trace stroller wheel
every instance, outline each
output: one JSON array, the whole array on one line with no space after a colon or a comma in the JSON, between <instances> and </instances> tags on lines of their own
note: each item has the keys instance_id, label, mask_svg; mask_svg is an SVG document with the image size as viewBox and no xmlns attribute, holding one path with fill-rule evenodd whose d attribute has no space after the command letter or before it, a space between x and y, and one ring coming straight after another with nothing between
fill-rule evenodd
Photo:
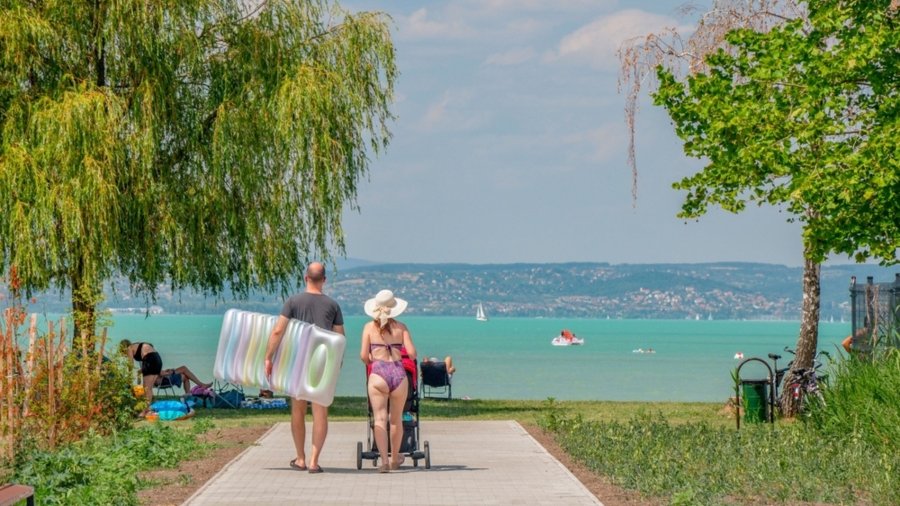
<instances>
[{"instance_id":1,"label":"stroller wheel","mask_svg":"<svg viewBox=\"0 0 900 506\"><path fill-rule=\"evenodd\" d=\"M378 462L379 456L378 458L377 456L373 458L372 465L373 467L377 467L378 466Z\"/></svg>"},{"instance_id":2,"label":"stroller wheel","mask_svg":"<svg viewBox=\"0 0 900 506\"><path fill-rule=\"evenodd\" d=\"M357 468L359 471L362 467L362 442L358 442L357 445L357 455L356 460Z\"/></svg>"},{"instance_id":3,"label":"stroller wheel","mask_svg":"<svg viewBox=\"0 0 900 506\"><path fill-rule=\"evenodd\" d=\"M424 444L425 462L425 469L430 469L431 467L430 454L430 449L429 442L425 440Z\"/></svg>"},{"instance_id":4,"label":"stroller wheel","mask_svg":"<svg viewBox=\"0 0 900 506\"><path fill-rule=\"evenodd\" d=\"M414 458L413 461L413 467L416 468L418 467L418 460L420 459Z\"/></svg>"}]
</instances>

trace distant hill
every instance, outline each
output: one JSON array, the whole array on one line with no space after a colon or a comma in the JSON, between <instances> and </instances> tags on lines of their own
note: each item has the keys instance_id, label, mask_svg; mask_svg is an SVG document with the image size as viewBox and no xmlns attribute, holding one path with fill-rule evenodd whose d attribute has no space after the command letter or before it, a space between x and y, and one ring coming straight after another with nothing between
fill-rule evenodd
<instances>
[{"instance_id":1,"label":"distant hill","mask_svg":"<svg viewBox=\"0 0 900 506\"><path fill-rule=\"evenodd\" d=\"M336 272L330 272L326 291L341 303L346 315L362 314L362 303L381 289L388 288L409 301L409 315L473 316L478 302L483 303L490 317L525 316L604 318L715 319L800 319L802 268L758 263L646 264L569 263L553 264L379 264L356 261L339 265ZM863 282L871 275L877 283L892 282L900 267L888 268L870 265L838 265L822 267L822 320L849 318L849 286L851 275ZM232 307L277 314L284 299L281 294L255 294L246 300L236 301L230 298L214 300L195 293L174 293L161 286L153 303L166 313L220 313ZM137 310L149 306L148 301L133 299L119 282L116 290L107 290L106 307ZM69 303L67 294L50 293L38 296L32 310L48 312L67 312Z\"/></svg>"},{"instance_id":2,"label":"distant hill","mask_svg":"<svg viewBox=\"0 0 900 506\"><path fill-rule=\"evenodd\" d=\"M610 318L798 319L800 314L802 268L768 264L747 263L647 264L565 263L561 264L399 264L377 265L343 271L329 283L328 292L337 299L348 314L360 314L362 302L382 288L389 288L410 301L409 314L473 316L477 303L482 302L490 316L525 316ZM863 282L870 274L878 282L893 281L895 270L871 265L823 266L822 277L822 319L849 317L849 285L851 275Z\"/></svg>"}]
</instances>

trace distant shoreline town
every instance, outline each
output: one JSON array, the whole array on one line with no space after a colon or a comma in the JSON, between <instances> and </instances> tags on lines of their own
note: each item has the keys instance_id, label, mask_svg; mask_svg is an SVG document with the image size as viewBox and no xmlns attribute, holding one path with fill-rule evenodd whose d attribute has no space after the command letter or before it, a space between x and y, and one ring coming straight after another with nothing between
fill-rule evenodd
<instances>
[{"instance_id":1,"label":"distant shoreline town","mask_svg":"<svg viewBox=\"0 0 900 506\"><path fill-rule=\"evenodd\" d=\"M562 263L558 264L366 264L329 271L328 293L338 300L347 315L362 315L362 302L382 288L390 288L410 302L408 314L419 316L474 316L480 302L490 317L561 317L612 319L770 320L798 320L800 316L802 268L755 263L648 264ZM217 299L188 291L174 292L167 286L159 286L154 301L136 297L121 288L128 285L117 280L106 293L105 307L114 313L135 314L220 314L232 307L268 313L279 312L285 295L255 293L241 300L226 296ZM822 267L821 320L826 321L849 321L849 284L852 275L862 282L871 275L878 282L892 281L900 268L861 264ZM54 313L68 313L69 298L65 293L38 294L29 310Z\"/></svg>"},{"instance_id":2,"label":"distant shoreline town","mask_svg":"<svg viewBox=\"0 0 900 506\"><path fill-rule=\"evenodd\" d=\"M164 310L161 306L155 305L154 306L144 307L107 307L106 309L112 313L139 314L148 314L155 315L164 313Z\"/></svg>"}]
</instances>

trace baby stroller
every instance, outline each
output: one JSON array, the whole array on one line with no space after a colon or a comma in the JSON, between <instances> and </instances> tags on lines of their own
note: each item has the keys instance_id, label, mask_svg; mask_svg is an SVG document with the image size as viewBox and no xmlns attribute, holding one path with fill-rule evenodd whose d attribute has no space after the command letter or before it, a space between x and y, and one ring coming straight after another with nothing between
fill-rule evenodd
<instances>
[{"instance_id":1,"label":"baby stroller","mask_svg":"<svg viewBox=\"0 0 900 506\"><path fill-rule=\"evenodd\" d=\"M418 467L419 460L424 459L424 466L426 470L431 468L429 441L424 441L422 450L419 449L420 435L419 397L416 382L417 363L404 354L403 359L409 387L407 399L405 403L402 422L403 432L400 451L403 455L412 459L414 467ZM369 459L373 461L372 465L377 467L380 456L374 437L374 416L371 404L368 399L367 392L367 445L368 451L364 451L363 442L359 441L357 445L357 470L362 469L362 459ZM388 441L390 441L390 428L388 424ZM394 450L389 448L389 453Z\"/></svg>"}]
</instances>

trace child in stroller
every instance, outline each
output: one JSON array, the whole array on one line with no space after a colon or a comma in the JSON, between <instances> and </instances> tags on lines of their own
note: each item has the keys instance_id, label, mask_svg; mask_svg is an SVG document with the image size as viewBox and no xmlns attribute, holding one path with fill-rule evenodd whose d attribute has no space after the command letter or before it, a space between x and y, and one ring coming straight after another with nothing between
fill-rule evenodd
<instances>
[{"instance_id":1,"label":"child in stroller","mask_svg":"<svg viewBox=\"0 0 900 506\"><path fill-rule=\"evenodd\" d=\"M426 470L431 468L429 442L425 441L421 451L419 447L420 436L419 397L417 381L417 362L407 355L405 349L401 349L402 359L408 382L408 395L404 406L402 422L403 434L399 450L402 455L412 458L414 467L418 467L418 461L424 459ZM374 438L375 420L371 402L367 395L367 437L366 452L361 441L357 443L357 469L362 469L362 459L369 459L373 461L373 466L377 467L381 453ZM366 374L367 382L371 371L371 364L368 364ZM388 454L394 450L388 447Z\"/></svg>"}]
</instances>

